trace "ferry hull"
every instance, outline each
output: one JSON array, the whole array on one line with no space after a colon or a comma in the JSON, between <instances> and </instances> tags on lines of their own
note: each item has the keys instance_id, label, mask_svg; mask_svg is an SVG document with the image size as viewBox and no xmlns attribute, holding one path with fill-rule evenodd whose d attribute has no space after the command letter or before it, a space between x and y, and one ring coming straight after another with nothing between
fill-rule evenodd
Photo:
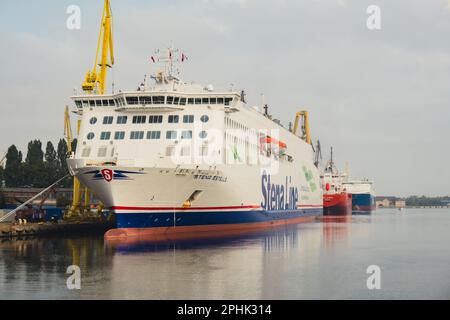
<instances>
[{"instance_id":1,"label":"ferry hull","mask_svg":"<svg viewBox=\"0 0 450 320\"><path fill-rule=\"evenodd\" d=\"M236 167L231 171L215 174L225 178L220 181L214 178L206 179L199 179L200 175L195 169L180 175L175 169L147 168L122 168L84 167L77 170L77 175L82 183L88 187L115 215L117 230L111 231L105 236L107 239L156 234L168 234L224 230L236 230L255 229L310 221L323 214L322 193L318 189L313 192L299 194L298 198L307 196L309 199L296 199L297 195L288 198L293 193L275 193L281 184L284 190L292 190L292 185L303 185L302 190L306 188L301 176L292 176L292 182L285 173L272 176L261 175L259 171ZM201 195L190 204L183 203L197 190L204 190ZM247 176L246 183L246 192L238 192L243 176Z\"/></svg>"},{"instance_id":2,"label":"ferry hull","mask_svg":"<svg viewBox=\"0 0 450 320\"><path fill-rule=\"evenodd\" d=\"M174 238L198 236L201 234L221 233L246 231L264 229L291 224L301 223L314 221L316 217L322 215L322 207L278 212L272 212L260 210L252 211L216 212L192 212L154 213L148 212L116 214L118 229L109 230L105 235L105 240L118 240L130 238L141 238L164 235L169 238Z\"/></svg>"},{"instance_id":3,"label":"ferry hull","mask_svg":"<svg viewBox=\"0 0 450 320\"><path fill-rule=\"evenodd\" d=\"M352 194L352 210L355 212L371 212L375 210L376 209L374 196L371 194Z\"/></svg>"},{"instance_id":4,"label":"ferry hull","mask_svg":"<svg viewBox=\"0 0 450 320\"><path fill-rule=\"evenodd\" d=\"M352 195L347 193L342 193L338 194L330 194L324 195L324 202L323 215L341 216L346 215L351 215L352 211Z\"/></svg>"}]
</instances>

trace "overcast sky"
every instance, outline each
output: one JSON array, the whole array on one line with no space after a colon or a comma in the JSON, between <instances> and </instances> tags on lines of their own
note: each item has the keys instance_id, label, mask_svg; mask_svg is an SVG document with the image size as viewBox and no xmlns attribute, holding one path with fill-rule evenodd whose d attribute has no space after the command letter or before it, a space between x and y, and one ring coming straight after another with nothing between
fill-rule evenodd
<instances>
[{"instance_id":1,"label":"overcast sky","mask_svg":"<svg viewBox=\"0 0 450 320\"><path fill-rule=\"evenodd\" d=\"M118 89L134 89L151 70L149 58L156 48L165 48L172 43L188 55L189 63L184 65L183 79L222 88L246 89L250 105L260 105L262 92L273 115L285 124L292 120L296 111L307 108L310 112L313 138L322 140L325 159L329 154L329 147L334 145L336 162L343 170L347 161L352 176L374 179L377 195L450 195L450 173L448 166L450 155L450 107L450 0L198 0L166 1L112 0L115 25L116 64L109 76L109 88L112 77ZM87 70L92 68L103 1L0 0L0 152L15 144L25 151L27 142L35 138L56 142L63 137L63 119L64 105L70 103L69 96L79 88ZM373 4L381 7L381 30L370 30L366 27L367 7ZM71 4L81 7L81 30L68 30L66 9Z\"/></svg>"}]
</instances>

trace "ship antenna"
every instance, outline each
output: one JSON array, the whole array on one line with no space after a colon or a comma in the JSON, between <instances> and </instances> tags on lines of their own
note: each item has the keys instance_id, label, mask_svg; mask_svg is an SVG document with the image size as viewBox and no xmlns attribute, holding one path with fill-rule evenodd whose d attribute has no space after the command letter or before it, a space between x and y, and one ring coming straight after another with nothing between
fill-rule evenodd
<instances>
[{"instance_id":1,"label":"ship antenna","mask_svg":"<svg viewBox=\"0 0 450 320\"><path fill-rule=\"evenodd\" d=\"M331 147L331 153L330 164L333 165L334 165L333 160L333 147Z\"/></svg>"},{"instance_id":2,"label":"ship antenna","mask_svg":"<svg viewBox=\"0 0 450 320\"><path fill-rule=\"evenodd\" d=\"M246 103L246 98L245 100L246 94L244 90L242 90L241 93L241 101L244 103Z\"/></svg>"}]
</instances>

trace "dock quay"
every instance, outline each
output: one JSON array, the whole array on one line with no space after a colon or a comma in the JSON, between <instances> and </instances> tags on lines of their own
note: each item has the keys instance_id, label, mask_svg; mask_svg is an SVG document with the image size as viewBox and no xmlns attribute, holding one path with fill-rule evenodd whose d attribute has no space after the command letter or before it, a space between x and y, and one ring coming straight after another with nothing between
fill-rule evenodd
<instances>
[{"instance_id":1,"label":"dock quay","mask_svg":"<svg viewBox=\"0 0 450 320\"><path fill-rule=\"evenodd\" d=\"M4 223L0 224L0 238L4 238L33 237L56 235L62 235L66 236L71 235L80 235L84 234L89 235L102 235L107 231L114 227L114 223L110 222L92 221L65 221L58 223L53 223L49 222L45 223L30 223L23 225L8 223Z\"/></svg>"}]
</instances>

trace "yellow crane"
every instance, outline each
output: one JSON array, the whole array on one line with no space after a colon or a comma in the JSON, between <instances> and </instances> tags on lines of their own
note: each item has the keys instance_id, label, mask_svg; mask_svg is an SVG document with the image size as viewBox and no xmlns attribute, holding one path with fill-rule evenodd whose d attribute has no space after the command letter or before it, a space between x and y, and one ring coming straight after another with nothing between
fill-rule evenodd
<instances>
[{"instance_id":1,"label":"yellow crane","mask_svg":"<svg viewBox=\"0 0 450 320\"><path fill-rule=\"evenodd\" d=\"M73 179L73 193L72 204L67 214L67 218L80 217L84 217L86 213L90 211L90 197L89 190L81 185L80 181L75 177ZM64 131L66 138L67 142L68 154L70 157L74 150L72 149L73 137L70 119L70 113L69 108L67 105L65 109L64 124ZM77 134L81 125L81 120L78 120L77 125ZM82 199L84 193L84 204Z\"/></svg>"},{"instance_id":2,"label":"yellow crane","mask_svg":"<svg viewBox=\"0 0 450 320\"><path fill-rule=\"evenodd\" d=\"M297 136L297 132L299 128L299 124L301 124L301 133L300 137L307 143L311 145L312 145L311 138L309 122L309 116L308 111L301 111L296 113L296 116L292 133Z\"/></svg>"},{"instance_id":3,"label":"yellow crane","mask_svg":"<svg viewBox=\"0 0 450 320\"><path fill-rule=\"evenodd\" d=\"M93 69L88 71L82 86L83 91L91 94L93 93L102 95L105 93L107 69L112 67L114 64L114 46L112 28L112 13L110 4L110 0L105 0L100 31L94 65ZM109 55L109 62L108 59L108 53ZM101 51L101 57L99 55ZM99 64L99 58L101 59Z\"/></svg>"},{"instance_id":4,"label":"yellow crane","mask_svg":"<svg viewBox=\"0 0 450 320\"><path fill-rule=\"evenodd\" d=\"M107 70L114 65L114 52L112 26L112 13L110 4L110 0L104 0L104 6L94 65L93 69L88 71L82 85L83 91L89 94L98 94L102 95L105 93ZM84 217L91 212L90 207L90 192L87 187L83 187L78 179L74 176L73 191L73 198L71 207L67 215L69 218L74 217ZM72 148L73 136L70 121L70 115L69 108L66 106L64 123L69 155L73 152ZM77 122L77 136L81 126L80 118ZM98 208L99 213L103 208L103 204L100 204Z\"/></svg>"}]
</instances>

